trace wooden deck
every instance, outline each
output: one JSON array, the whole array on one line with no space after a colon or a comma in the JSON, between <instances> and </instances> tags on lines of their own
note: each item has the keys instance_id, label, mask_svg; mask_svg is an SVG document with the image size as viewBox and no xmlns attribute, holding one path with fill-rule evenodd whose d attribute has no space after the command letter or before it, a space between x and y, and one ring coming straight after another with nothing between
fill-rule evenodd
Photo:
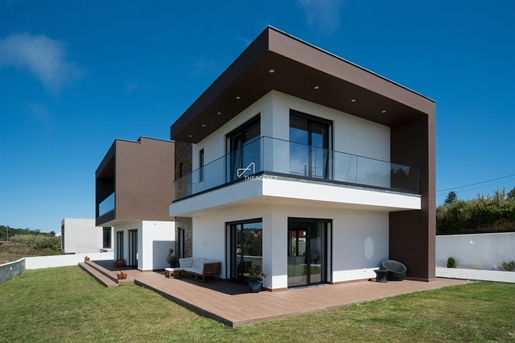
<instances>
[{"instance_id":1,"label":"wooden deck","mask_svg":"<svg viewBox=\"0 0 515 343\"><path fill-rule=\"evenodd\" d=\"M349 305L361 302L384 298L407 293L435 289L448 286L467 283L467 281L450 279L438 279L432 282L423 282L406 280L399 282L378 283L369 281L352 282L338 285L325 285L317 287L297 289L291 289L287 291L271 292L264 291L257 294L249 293L248 287L226 281L204 283L188 279L169 279L164 276L164 272L141 272L137 270L128 270L128 279L141 286L148 288L177 303L201 315L212 318L232 327L259 322L308 314ZM112 273L116 273L116 269L112 268Z\"/></svg>"}]
</instances>

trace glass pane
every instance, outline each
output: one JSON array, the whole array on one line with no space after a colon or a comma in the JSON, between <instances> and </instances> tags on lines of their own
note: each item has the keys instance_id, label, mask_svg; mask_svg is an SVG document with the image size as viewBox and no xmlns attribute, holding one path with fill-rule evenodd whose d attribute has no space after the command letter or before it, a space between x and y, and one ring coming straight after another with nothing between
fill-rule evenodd
<instances>
[{"instance_id":1,"label":"glass pane","mask_svg":"<svg viewBox=\"0 0 515 343\"><path fill-rule=\"evenodd\" d=\"M326 143L326 130L327 126L322 124L316 123L312 123L312 130L311 145L315 147L323 148L327 148Z\"/></svg>"},{"instance_id":2,"label":"glass pane","mask_svg":"<svg viewBox=\"0 0 515 343\"><path fill-rule=\"evenodd\" d=\"M233 234L235 238L233 242L235 251L235 259L234 263L235 273L234 277L241 281L247 281L251 265L256 264L262 266L262 222L255 222L255 223L233 224Z\"/></svg>"},{"instance_id":3,"label":"glass pane","mask_svg":"<svg viewBox=\"0 0 515 343\"><path fill-rule=\"evenodd\" d=\"M307 145L309 143L308 138L308 123L307 119L301 118L290 114L290 141L296 143L305 144Z\"/></svg>"},{"instance_id":4,"label":"glass pane","mask_svg":"<svg viewBox=\"0 0 515 343\"><path fill-rule=\"evenodd\" d=\"M288 260L288 286L298 286L307 284L307 276L306 253L306 231L302 229L288 229L289 236L288 245L289 243ZM289 223L290 227L298 226L303 223Z\"/></svg>"},{"instance_id":5,"label":"glass pane","mask_svg":"<svg viewBox=\"0 0 515 343\"><path fill-rule=\"evenodd\" d=\"M310 260L310 283L318 283L323 281L323 257L325 253L324 248L324 228L325 224L322 222L315 222L310 224L310 252L309 256Z\"/></svg>"}]
</instances>

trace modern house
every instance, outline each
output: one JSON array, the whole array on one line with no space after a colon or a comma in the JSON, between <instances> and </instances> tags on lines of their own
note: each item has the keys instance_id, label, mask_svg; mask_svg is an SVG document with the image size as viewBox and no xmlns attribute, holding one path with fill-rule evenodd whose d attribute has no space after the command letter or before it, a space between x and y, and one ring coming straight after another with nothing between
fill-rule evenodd
<instances>
[{"instance_id":1,"label":"modern house","mask_svg":"<svg viewBox=\"0 0 515 343\"><path fill-rule=\"evenodd\" d=\"M176 176L173 201L169 207L170 216L191 217L193 256L222 261L222 278L245 281L251 264L260 264L267 275L263 285L272 291L323 283L338 283L375 277L374 270L386 259L398 260L408 267L407 278L425 281L435 280L435 103L422 95L276 29L268 26L243 52L171 126L171 139L176 141Z\"/></svg>"},{"instance_id":2,"label":"modern house","mask_svg":"<svg viewBox=\"0 0 515 343\"><path fill-rule=\"evenodd\" d=\"M127 265L142 270L154 270L168 267L166 260L169 248L176 249L174 218L168 215L168 205L172 201L174 172L174 142L160 140L141 137L136 141L115 140L95 172L96 198L96 225L113 227L114 234L113 245L115 259L124 259Z\"/></svg>"},{"instance_id":3,"label":"modern house","mask_svg":"<svg viewBox=\"0 0 515 343\"><path fill-rule=\"evenodd\" d=\"M95 223L95 219L83 218L64 218L61 222L61 230L60 234L61 238L61 250L66 253L95 253L112 251L112 237L113 235L111 227L98 227Z\"/></svg>"}]
</instances>

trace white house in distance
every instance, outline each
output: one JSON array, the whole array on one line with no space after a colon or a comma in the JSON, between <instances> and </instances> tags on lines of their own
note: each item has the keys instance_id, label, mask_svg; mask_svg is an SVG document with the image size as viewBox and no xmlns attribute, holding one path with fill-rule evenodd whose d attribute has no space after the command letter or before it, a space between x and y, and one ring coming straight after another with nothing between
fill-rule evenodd
<instances>
[{"instance_id":1,"label":"white house in distance","mask_svg":"<svg viewBox=\"0 0 515 343\"><path fill-rule=\"evenodd\" d=\"M113 233L111 227L97 227L95 224L95 219L73 218L64 218L61 222L61 248L64 253L95 253L112 251Z\"/></svg>"},{"instance_id":2,"label":"white house in distance","mask_svg":"<svg viewBox=\"0 0 515 343\"><path fill-rule=\"evenodd\" d=\"M174 198L169 208L170 216L192 217L193 256L222 261L222 278L245 282L250 265L259 263L268 276L262 285L273 291L325 283L338 283L375 277L374 270L386 259L398 260L408 267L407 278L424 281L435 279L435 102L402 86L269 26L249 46L187 110L171 127L171 139L176 141L176 167L180 168L174 186ZM190 156L177 159L183 152L185 148Z\"/></svg>"}]
</instances>

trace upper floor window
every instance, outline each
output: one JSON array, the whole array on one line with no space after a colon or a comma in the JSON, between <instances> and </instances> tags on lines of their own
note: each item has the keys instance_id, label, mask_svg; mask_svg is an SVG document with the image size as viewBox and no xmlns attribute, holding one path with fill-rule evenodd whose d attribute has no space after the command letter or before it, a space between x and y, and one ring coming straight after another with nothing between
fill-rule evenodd
<instances>
[{"instance_id":1,"label":"upper floor window","mask_svg":"<svg viewBox=\"0 0 515 343\"><path fill-rule=\"evenodd\" d=\"M307 177L322 178L329 178L330 169L329 166L329 149L331 149L331 136L332 122L321 118L316 117L296 111L290 109L290 126L289 131L290 139L290 173Z\"/></svg>"},{"instance_id":2,"label":"upper floor window","mask_svg":"<svg viewBox=\"0 0 515 343\"><path fill-rule=\"evenodd\" d=\"M250 175L259 170L260 154L260 145L259 141L260 133L260 115L253 118L227 135L227 142L228 164L227 173L228 181L232 181L240 178L246 175Z\"/></svg>"},{"instance_id":3,"label":"upper floor window","mask_svg":"<svg viewBox=\"0 0 515 343\"><path fill-rule=\"evenodd\" d=\"M205 181L204 180L204 149L201 149L199 152L199 182Z\"/></svg>"}]
</instances>

